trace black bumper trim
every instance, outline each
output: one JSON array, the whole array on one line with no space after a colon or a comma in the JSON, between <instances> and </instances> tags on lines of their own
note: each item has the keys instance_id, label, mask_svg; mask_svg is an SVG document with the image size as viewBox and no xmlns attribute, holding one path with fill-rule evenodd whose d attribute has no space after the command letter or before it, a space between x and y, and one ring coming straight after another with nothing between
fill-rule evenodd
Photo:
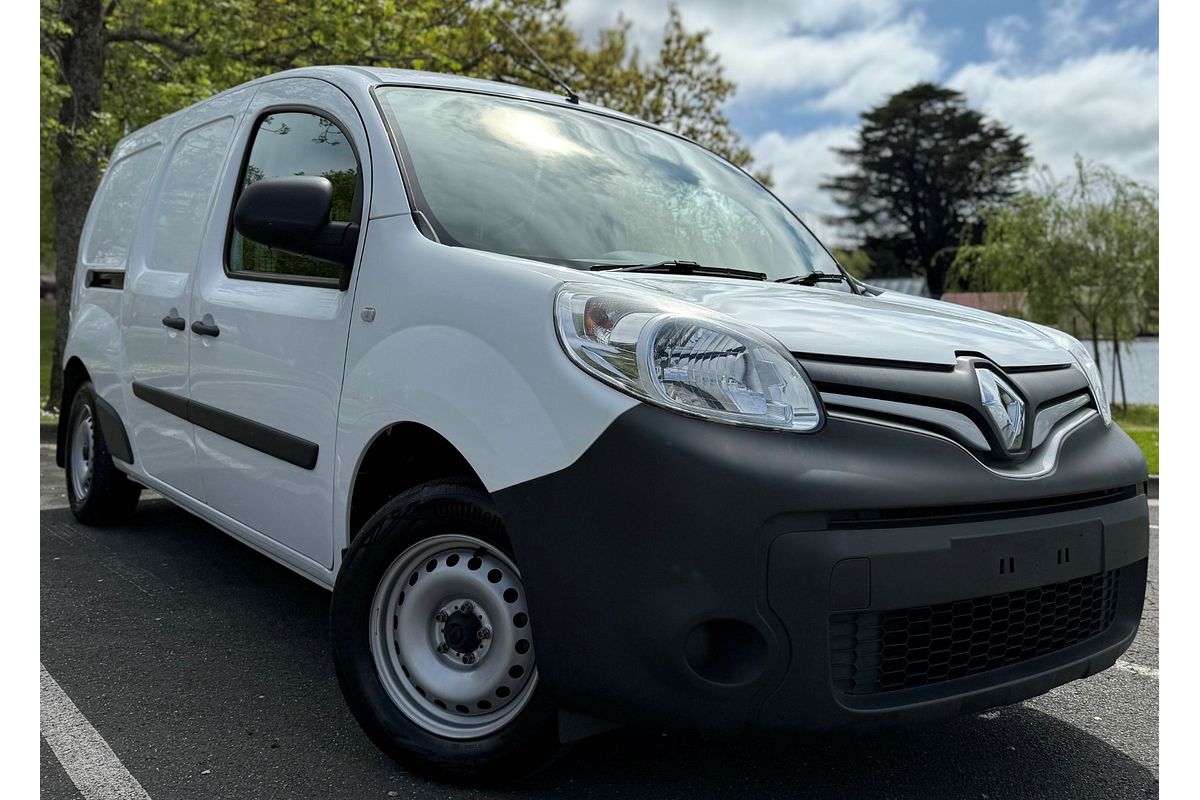
<instances>
[{"instance_id":1,"label":"black bumper trim","mask_svg":"<svg viewBox=\"0 0 1200 800\"><path fill-rule=\"evenodd\" d=\"M892 724L901 719L945 717L975 704L1013 702L1110 665L1135 632L1144 590L1138 580L1122 581L1122 603L1133 603L1106 634L1062 651L1062 660L1043 658L950 683L910 690L922 696L899 708L857 708L838 701L830 675L828 632L830 603L899 608L999 593L1143 562L1147 551L1147 509L1144 495L1127 493L1146 479L1144 459L1125 433L1093 419L1065 439L1055 471L1037 480L1012 481L987 470L958 445L914 433L831 417L820 435L799 436L720 425L640 404L621 416L567 469L494 493L526 584L541 679L564 708L621 723L731 735L748 729L794 731ZM708 681L689 666L686 649L689 633L712 620L732 620L754 628L765 643L765 654L755 678L734 685ZM866 529L866 517L921 508L958 509L969 517L956 522L921 519ZM1069 568L1038 566L1040 542L1071 536L1087 539ZM870 559L840 573L868 577L869 586L831 587L835 564L852 559ZM1015 576L991 576L993 546L1020 562ZM1031 515L1014 515L1022 503L1051 506ZM972 515L978 504L1013 504L995 512ZM849 516L862 515L855 530L834 527ZM1056 509L1059 498L1098 498Z\"/></svg>"}]
</instances>

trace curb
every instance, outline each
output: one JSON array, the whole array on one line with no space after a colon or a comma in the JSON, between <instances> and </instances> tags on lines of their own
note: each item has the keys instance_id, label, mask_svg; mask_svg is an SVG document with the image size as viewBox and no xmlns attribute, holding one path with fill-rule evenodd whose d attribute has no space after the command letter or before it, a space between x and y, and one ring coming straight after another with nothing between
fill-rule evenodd
<instances>
[{"instance_id":1,"label":"curb","mask_svg":"<svg viewBox=\"0 0 1200 800\"><path fill-rule=\"evenodd\" d=\"M1158 500L1159 496L1159 475L1150 475L1147 484L1147 495L1148 499Z\"/></svg>"}]
</instances>

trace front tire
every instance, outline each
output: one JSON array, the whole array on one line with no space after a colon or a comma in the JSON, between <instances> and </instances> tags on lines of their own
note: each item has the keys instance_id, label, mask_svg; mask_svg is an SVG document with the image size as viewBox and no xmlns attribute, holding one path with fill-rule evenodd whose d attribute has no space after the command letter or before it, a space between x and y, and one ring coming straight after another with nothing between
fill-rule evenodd
<instances>
[{"instance_id":1,"label":"front tire","mask_svg":"<svg viewBox=\"0 0 1200 800\"><path fill-rule=\"evenodd\" d=\"M115 465L98 421L96 396L91 382L85 382L77 391L73 398L69 412L65 466L69 505L76 518L84 524L95 526L113 525L127 520L135 510L142 487L131 480Z\"/></svg>"},{"instance_id":2,"label":"front tire","mask_svg":"<svg viewBox=\"0 0 1200 800\"><path fill-rule=\"evenodd\" d=\"M488 494L466 480L452 479L423 484L393 499L364 526L347 551L336 582L331 608L331 636L336 670L342 691L355 717L378 746L406 765L453 780L477 781L519 777L547 760L557 746L555 707L538 681L524 590L519 571L507 547L503 525Z\"/></svg>"}]
</instances>

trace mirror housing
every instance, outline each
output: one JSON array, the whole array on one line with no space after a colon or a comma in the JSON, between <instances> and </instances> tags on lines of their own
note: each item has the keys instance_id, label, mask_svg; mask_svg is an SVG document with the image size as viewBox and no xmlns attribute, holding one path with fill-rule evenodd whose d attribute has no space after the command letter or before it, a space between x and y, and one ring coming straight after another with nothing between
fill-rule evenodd
<instances>
[{"instance_id":1,"label":"mirror housing","mask_svg":"<svg viewBox=\"0 0 1200 800\"><path fill-rule=\"evenodd\" d=\"M300 175L259 180L244 188L234 210L234 228L245 238L267 247L336 264L341 267L340 289L347 289L356 250L359 226L357 222L330 221L333 196L333 184L325 177Z\"/></svg>"}]
</instances>

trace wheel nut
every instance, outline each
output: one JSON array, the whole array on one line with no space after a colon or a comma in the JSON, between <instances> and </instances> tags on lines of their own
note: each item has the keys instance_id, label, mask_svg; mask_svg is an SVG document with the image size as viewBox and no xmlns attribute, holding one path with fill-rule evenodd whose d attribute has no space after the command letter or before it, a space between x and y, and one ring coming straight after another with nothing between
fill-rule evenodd
<instances>
[{"instance_id":1,"label":"wheel nut","mask_svg":"<svg viewBox=\"0 0 1200 800\"><path fill-rule=\"evenodd\" d=\"M474 611L474 607L472 602L468 600L463 602L460 610L464 613L470 614Z\"/></svg>"},{"instance_id":2,"label":"wheel nut","mask_svg":"<svg viewBox=\"0 0 1200 800\"><path fill-rule=\"evenodd\" d=\"M438 643L437 648L438 653L444 653L448 652L449 648L448 644L444 641Z\"/></svg>"},{"instance_id":3,"label":"wheel nut","mask_svg":"<svg viewBox=\"0 0 1200 800\"><path fill-rule=\"evenodd\" d=\"M445 611L438 611L435 616L435 621L439 623L445 623L448 617Z\"/></svg>"},{"instance_id":4,"label":"wheel nut","mask_svg":"<svg viewBox=\"0 0 1200 800\"><path fill-rule=\"evenodd\" d=\"M481 640L485 640L491 637L491 629L485 626L481 628L477 631L477 637Z\"/></svg>"},{"instance_id":5,"label":"wheel nut","mask_svg":"<svg viewBox=\"0 0 1200 800\"><path fill-rule=\"evenodd\" d=\"M469 665L474 663L476 659L475 655L472 653L468 653L462 657L463 663Z\"/></svg>"}]
</instances>

